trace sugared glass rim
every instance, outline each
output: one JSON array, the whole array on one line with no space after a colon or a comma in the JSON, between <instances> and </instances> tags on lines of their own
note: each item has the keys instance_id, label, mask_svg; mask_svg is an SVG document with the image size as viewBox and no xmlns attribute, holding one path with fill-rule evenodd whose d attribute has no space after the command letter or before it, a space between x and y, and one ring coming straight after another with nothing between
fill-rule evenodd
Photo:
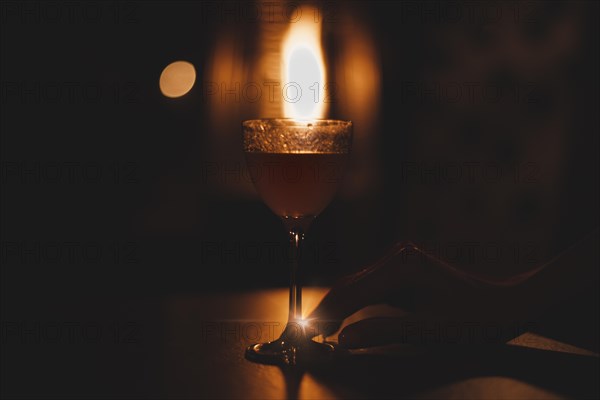
<instances>
[{"instance_id":1,"label":"sugared glass rim","mask_svg":"<svg viewBox=\"0 0 600 400\"><path fill-rule=\"evenodd\" d=\"M279 123L285 126L306 126L310 125L321 126L338 126L351 127L353 126L353 122L349 120L325 119L306 119L306 120L290 118L260 118L256 119L251 119L242 121L242 127L250 127L253 125L261 123Z\"/></svg>"}]
</instances>

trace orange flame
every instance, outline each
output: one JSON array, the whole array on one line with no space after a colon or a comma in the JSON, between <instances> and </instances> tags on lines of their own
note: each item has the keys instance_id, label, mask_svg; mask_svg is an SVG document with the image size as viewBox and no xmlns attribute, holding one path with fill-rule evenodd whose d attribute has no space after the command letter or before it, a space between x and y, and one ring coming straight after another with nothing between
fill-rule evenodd
<instances>
[{"instance_id":1,"label":"orange flame","mask_svg":"<svg viewBox=\"0 0 600 400\"><path fill-rule=\"evenodd\" d=\"M316 22L312 16L317 15L317 10L311 7L305 6L298 9L298 19L292 22L282 44L282 71L283 85L282 90L284 107L283 111L284 117L305 120L323 118L327 111L326 103L323 101L326 76L325 64L321 44L321 22Z\"/></svg>"}]
</instances>

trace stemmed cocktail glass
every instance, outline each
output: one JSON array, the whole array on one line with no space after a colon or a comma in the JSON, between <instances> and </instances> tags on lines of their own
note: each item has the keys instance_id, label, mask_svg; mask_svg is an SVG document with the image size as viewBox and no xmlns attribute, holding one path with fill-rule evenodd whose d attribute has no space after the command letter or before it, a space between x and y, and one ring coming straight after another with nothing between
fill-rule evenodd
<instances>
[{"instance_id":1,"label":"stemmed cocktail glass","mask_svg":"<svg viewBox=\"0 0 600 400\"><path fill-rule=\"evenodd\" d=\"M243 122L243 147L252 180L261 198L282 221L289 235L291 267L288 322L281 336L275 341L249 346L246 350L246 357L251 360L264 363L293 365L299 362L318 359L331 353L333 348L330 344L314 342L306 332L306 322L302 318L302 285L298 278L299 258L305 234L314 219L332 200L340 184L350 151L352 139L352 125L351 121L327 120L257 119Z\"/></svg>"}]
</instances>

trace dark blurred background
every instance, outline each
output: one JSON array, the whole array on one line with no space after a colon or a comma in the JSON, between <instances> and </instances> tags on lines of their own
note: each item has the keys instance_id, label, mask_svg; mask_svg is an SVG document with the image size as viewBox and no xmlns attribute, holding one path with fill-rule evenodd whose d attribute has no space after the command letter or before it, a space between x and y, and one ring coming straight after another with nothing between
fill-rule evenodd
<instances>
[{"instance_id":1,"label":"dark blurred background","mask_svg":"<svg viewBox=\"0 0 600 400\"><path fill-rule=\"evenodd\" d=\"M290 24L283 11L295 5L242 2L2 2L1 50L1 175L2 321L73 320L94 312L107 320L128 321L140 317L139 311L127 308L127 298L146 298L149 305L168 294L240 290L287 285L286 238L280 222L257 197L247 174L241 149L240 122L244 119L281 116L279 107L268 101L266 89L257 102L242 92L251 81L261 85L274 79L280 39ZM490 275L506 275L538 265L598 227L598 2L439 2L335 1L305 4L319 6L327 77L336 84L327 116L356 122L354 160L338 197L316 221L308 234L304 262L307 285L326 285L373 260L397 240L412 240L455 265ZM171 99L161 93L158 81L165 66L180 59L194 65L197 78L190 92ZM29 350L31 359L18 354L3 363L4 374L20 359L24 369L40 367L39 349ZM15 389L26 378L5 374Z\"/></svg>"}]
</instances>

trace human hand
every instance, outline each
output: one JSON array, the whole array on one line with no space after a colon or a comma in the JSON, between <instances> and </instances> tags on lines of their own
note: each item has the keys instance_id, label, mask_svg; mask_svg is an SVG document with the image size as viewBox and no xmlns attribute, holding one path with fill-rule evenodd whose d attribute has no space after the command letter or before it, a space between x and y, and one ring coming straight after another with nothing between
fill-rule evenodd
<instances>
[{"instance_id":1,"label":"human hand","mask_svg":"<svg viewBox=\"0 0 600 400\"><path fill-rule=\"evenodd\" d=\"M400 342L405 343L444 342L461 343L504 342L522 332L515 331L515 327L507 328L507 323L519 317L517 305L520 297L515 287L528 276L523 276L502 281L488 279L463 272L425 253L411 243L395 245L388 254L370 267L343 279L332 288L308 318L313 327L319 325L320 329L313 331L326 337L338 330L344 319L366 306L383 303L390 304L401 308L409 313L405 318L371 318L346 326L338 336L340 346L348 348L359 348Z\"/></svg>"}]
</instances>

